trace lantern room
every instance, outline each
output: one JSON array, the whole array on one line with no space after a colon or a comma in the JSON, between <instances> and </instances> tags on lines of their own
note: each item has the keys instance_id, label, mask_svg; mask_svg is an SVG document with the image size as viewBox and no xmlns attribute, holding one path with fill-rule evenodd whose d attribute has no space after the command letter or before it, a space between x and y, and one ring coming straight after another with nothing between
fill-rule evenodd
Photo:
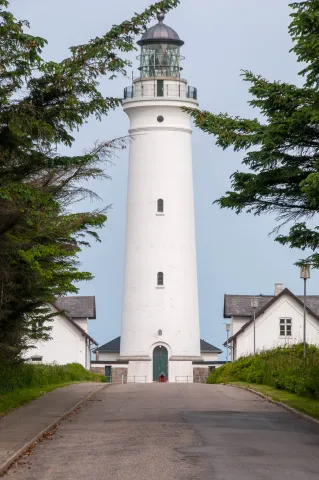
<instances>
[{"instance_id":1,"label":"lantern room","mask_svg":"<svg viewBox=\"0 0 319 480\"><path fill-rule=\"evenodd\" d=\"M180 77L181 68L180 64L183 59L180 54L180 48L184 43L173 29L163 23L165 17L162 12L158 17L159 22L144 33L140 41L137 42L142 48L141 54L139 58L140 62L140 74L141 78L158 77Z\"/></svg>"},{"instance_id":2,"label":"lantern room","mask_svg":"<svg viewBox=\"0 0 319 480\"><path fill-rule=\"evenodd\" d=\"M146 31L137 43L141 48L141 54L138 58L140 63L139 68L140 74L138 78L133 79L133 85L124 89L124 101L133 98L148 98L152 97L181 98L188 98L197 101L197 89L188 85L187 80L181 78L181 61L185 59L180 55L180 48L184 43L174 29L164 24L165 15L161 12L158 16L158 23Z\"/></svg>"}]
</instances>

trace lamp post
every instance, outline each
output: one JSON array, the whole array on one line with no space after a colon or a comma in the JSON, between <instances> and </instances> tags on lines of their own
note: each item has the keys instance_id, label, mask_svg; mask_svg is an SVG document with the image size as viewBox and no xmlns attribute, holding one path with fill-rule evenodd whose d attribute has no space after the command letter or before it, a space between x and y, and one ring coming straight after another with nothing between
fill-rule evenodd
<instances>
[{"instance_id":1,"label":"lamp post","mask_svg":"<svg viewBox=\"0 0 319 480\"><path fill-rule=\"evenodd\" d=\"M306 357L306 322L307 318L306 295L307 290L306 289L306 283L308 278L309 280L310 276L310 265L306 265L302 267L301 268L300 272L300 276L304 281L304 315L303 336L303 343L304 357Z\"/></svg>"},{"instance_id":2,"label":"lamp post","mask_svg":"<svg viewBox=\"0 0 319 480\"><path fill-rule=\"evenodd\" d=\"M251 306L253 309L253 340L254 346L253 350L254 352L254 356L256 353L256 309L257 309L259 304L258 299L257 297L252 297L251 300Z\"/></svg>"},{"instance_id":3,"label":"lamp post","mask_svg":"<svg viewBox=\"0 0 319 480\"><path fill-rule=\"evenodd\" d=\"M231 329L231 324L226 323L227 340L227 354L226 352L227 356L226 363L228 363L229 353L229 342L228 344L229 338L229 333Z\"/></svg>"}]
</instances>

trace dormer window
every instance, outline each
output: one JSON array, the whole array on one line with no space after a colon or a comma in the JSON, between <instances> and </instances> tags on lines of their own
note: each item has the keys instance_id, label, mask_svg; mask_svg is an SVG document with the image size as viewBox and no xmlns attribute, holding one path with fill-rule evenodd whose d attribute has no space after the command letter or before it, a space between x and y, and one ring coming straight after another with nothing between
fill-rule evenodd
<instances>
[{"instance_id":1,"label":"dormer window","mask_svg":"<svg viewBox=\"0 0 319 480\"><path fill-rule=\"evenodd\" d=\"M162 199L158 199L157 204L157 213L164 213L164 200Z\"/></svg>"}]
</instances>

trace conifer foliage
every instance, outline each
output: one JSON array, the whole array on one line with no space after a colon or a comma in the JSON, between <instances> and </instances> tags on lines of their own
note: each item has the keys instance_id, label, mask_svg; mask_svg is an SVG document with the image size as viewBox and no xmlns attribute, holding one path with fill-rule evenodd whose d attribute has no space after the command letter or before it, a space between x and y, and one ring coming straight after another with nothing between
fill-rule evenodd
<instances>
[{"instance_id":1,"label":"conifer foliage","mask_svg":"<svg viewBox=\"0 0 319 480\"><path fill-rule=\"evenodd\" d=\"M200 129L216 137L216 144L224 149L231 147L235 152L244 151L243 163L245 167L244 171L237 171L232 176L232 189L217 201L221 208L233 209L237 213L244 211L257 215L275 213L277 217L277 241L292 248L309 249L314 253L299 263L311 263L314 268L319 268L319 226L309 226L317 222L319 207L319 0L309 0L300 2L294 2L290 6L293 10L289 31L294 43L292 51L304 66L300 74L305 79L302 87L278 81L272 82L247 70L243 72L244 81L250 84L249 91L253 98L249 103L263 115L264 121L229 116L227 113L215 114L205 111L187 109ZM282 225L289 225L289 233L279 235L278 231Z\"/></svg>"},{"instance_id":2,"label":"conifer foliage","mask_svg":"<svg viewBox=\"0 0 319 480\"><path fill-rule=\"evenodd\" d=\"M18 20L10 13L8 0L0 0L0 359L15 360L29 344L31 339L48 338L49 332L42 323L51 316L43 306L58 296L77 292L76 282L92 279L91 273L80 271L76 256L84 246L88 246L91 239L99 240L97 230L103 226L106 220L105 209L71 214L70 205L82 198L95 196L94 192L85 188L85 180L106 178L105 165L117 149L125 147L125 139L106 141L88 147L87 152L80 156L59 155L59 145L71 147L74 141L73 133L92 117L101 119L113 109L121 105L121 98L104 97L99 88L100 77L114 78L117 74L125 74L129 63L125 55L134 49L135 36L141 34L149 21L161 11L166 12L178 5L179 0L161 0L131 19L113 27L103 36L97 37L85 44L71 47L69 57L59 63L43 60L41 56L47 40L28 34L28 22Z\"/></svg>"}]
</instances>

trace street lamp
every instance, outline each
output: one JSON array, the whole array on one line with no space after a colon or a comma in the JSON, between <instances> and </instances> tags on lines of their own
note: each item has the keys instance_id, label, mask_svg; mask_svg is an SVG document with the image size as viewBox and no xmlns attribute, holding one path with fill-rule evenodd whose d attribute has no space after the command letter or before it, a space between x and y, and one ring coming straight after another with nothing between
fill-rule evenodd
<instances>
[{"instance_id":1,"label":"street lamp","mask_svg":"<svg viewBox=\"0 0 319 480\"><path fill-rule=\"evenodd\" d=\"M307 313L306 300L306 283L308 278L309 280L310 276L310 265L306 265L301 267L300 274L300 279L301 277L304 281L304 315L303 336L303 343L304 357L306 357L306 317Z\"/></svg>"},{"instance_id":2,"label":"street lamp","mask_svg":"<svg viewBox=\"0 0 319 480\"><path fill-rule=\"evenodd\" d=\"M258 298L256 297L252 297L251 300L251 306L253 309L253 333L254 351L254 356L256 353L256 309L257 309L259 305Z\"/></svg>"},{"instance_id":3,"label":"street lamp","mask_svg":"<svg viewBox=\"0 0 319 480\"><path fill-rule=\"evenodd\" d=\"M226 324L227 340L227 356L226 363L228 363L229 351L229 333L231 330L231 324L227 323Z\"/></svg>"}]
</instances>

